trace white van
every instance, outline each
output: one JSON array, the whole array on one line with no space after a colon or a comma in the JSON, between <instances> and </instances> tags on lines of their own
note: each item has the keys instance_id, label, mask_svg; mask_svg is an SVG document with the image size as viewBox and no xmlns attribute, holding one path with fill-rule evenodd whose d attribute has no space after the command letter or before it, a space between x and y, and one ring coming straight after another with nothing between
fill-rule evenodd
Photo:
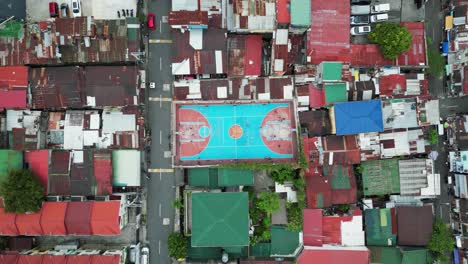
<instances>
[{"instance_id":1,"label":"white van","mask_svg":"<svg viewBox=\"0 0 468 264\"><path fill-rule=\"evenodd\" d=\"M388 2L387 4L383 4L373 5L371 9L371 13L380 13L389 12L390 10L390 5Z\"/></svg>"},{"instance_id":2,"label":"white van","mask_svg":"<svg viewBox=\"0 0 468 264\"><path fill-rule=\"evenodd\" d=\"M388 20L388 14L384 13L385 14L375 14L370 16L370 22L373 23L383 22Z\"/></svg>"},{"instance_id":3,"label":"white van","mask_svg":"<svg viewBox=\"0 0 468 264\"><path fill-rule=\"evenodd\" d=\"M352 5L351 8L351 15L365 15L370 14L371 5Z\"/></svg>"}]
</instances>

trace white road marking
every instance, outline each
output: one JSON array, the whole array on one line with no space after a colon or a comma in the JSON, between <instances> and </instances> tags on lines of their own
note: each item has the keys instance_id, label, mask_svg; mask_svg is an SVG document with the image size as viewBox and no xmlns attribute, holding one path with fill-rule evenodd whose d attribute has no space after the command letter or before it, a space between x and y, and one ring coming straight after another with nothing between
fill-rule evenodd
<instances>
[{"instance_id":1,"label":"white road marking","mask_svg":"<svg viewBox=\"0 0 468 264\"><path fill-rule=\"evenodd\" d=\"M159 239L158 246L158 253L160 256L161 252L161 242Z\"/></svg>"},{"instance_id":2,"label":"white road marking","mask_svg":"<svg viewBox=\"0 0 468 264\"><path fill-rule=\"evenodd\" d=\"M159 23L160 27L160 33L162 33L162 23L161 19Z\"/></svg>"},{"instance_id":3,"label":"white road marking","mask_svg":"<svg viewBox=\"0 0 468 264\"><path fill-rule=\"evenodd\" d=\"M172 40L170 39L149 39L149 43L152 44L160 44L167 43L171 44L172 42Z\"/></svg>"},{"instance_id":4,"label":"white road marking","mask_svg":"<svg viewBox=\"0 0 468 264\"><path fill-rule=\"evenodd\" d=\"M161 217L161 203L159 203L159 217Z\"/></svg>"},{"instance_id":5,"label":"white road marking","mask_svg":"<svg viewBox=\"0 0 468 264\"><path fill-rule=\"evenodd\" d=\"M161 67L159 67L161 71L162 67L162 57L160 57L159 62L160 62L159 66Z\"/></svg>"},{"instance_id":6,"label":"white road marking","mask_svg":"<svg viewBox=\"0 0 468 264\"><path fill-rule=\"evenodd\" d=\"M162 144L162 131L160 129L160 144Z\"/></svg>"},{"instance_id":7,"label":"white road marking","mask_svg":"<svg viewBox=\"0 0 468 264\"><path fill-rule=\"evenodd\" d=\"M160 170L159 175L160 177L160 181L162 181L162 172Z\"/></svg>"}]
</instances>

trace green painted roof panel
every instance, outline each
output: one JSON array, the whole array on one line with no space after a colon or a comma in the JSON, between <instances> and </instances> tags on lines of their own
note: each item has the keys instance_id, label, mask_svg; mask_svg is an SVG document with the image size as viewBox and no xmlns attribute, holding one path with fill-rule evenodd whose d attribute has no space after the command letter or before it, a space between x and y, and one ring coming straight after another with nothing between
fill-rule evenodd
<instances>
[{"instance_id":1,"label":"green painted roof panel","mask_svg":"<svg viewBox=\"0 0 468 264\"><path fill-rule=\"evenodd\" d=\"M325 81L340 81L342 78L342 65L344 65L340 62L322 62L321 66L322 68L322 80Z\"/></svg>"},{"instance_id":2,"label":"green painted roof panel","mask_svg":"<svg viewBox=\"0 0 468 264\"><path fill-rule=\"evenodd\" d=\"M402 264L427 264L429 259L429 253L427 249L421 248L403 248L405 249L401 252L403 253Z\"/></svg>"},{"instance_id":3,"label":"green painted roof panel","mask_svg":"<svg viewBox=\"0 0 468 264\"><path fill-rule=\"evenodd\" d=\"M311 22L311 1L309 0L293 0L295 1L291 1L290 6L291 20L291 24L292 26L301 27L306 27L310 26Z\"/></svg>"},{"instance_id":4,"label":"green painted roof panel","mask_svg":"<svg viewBox=\"0 0 468 264\"><path fill-rule=\"evenodd\" d=\"M392 225L391 210L387 208L385 209L368 209L364 211L366 238L366 244L372 246L392 246L396 245L396 234L392 234Z\"/></svg>"},{"instance_id":5,"label":"green painted roof panel","mask_svg":"<svg viewBox=\"0 0 468 264\"><path fill-rule=\"evenodd\" d=\"M21 151L9 150L0 150L0 182L3 182L8 176L9 171L14 170L22 169L23 167L23 154Z\"/></svg>"},{"instance_id":6,"label":"green painted roof panel","mask_svg":"<svg viewBox=\"0 0 468 264\"><path fill-rule=\"evenodd\" d=\"M271 243L258 243L250 247L250 256L257 257L269 257L271 254Z\"/></svg>"},{"instance_id":7,"label":"green painted roof panel","mask_svg":"<svg viewBox=\"0 0 468 264\"><path fill-rule=\"evenodd\" d=\"M248 194L245 192L226 192L222 193L193 193L191 197L192 199L192 234L191 241L193 247L220 247L247 246L249 243L249 237L248 233L249 229L248 200Z\"/></svg>"},{"instance_id":8,"label":"green painted roof panel","mask_svg":"<svg viewBox=\"0 0 468 264\"><path fill-rule=\"evenodd\" d=\"M344 102L348 101L346 83L326 83L325 86L325 99L327 104L329 103L340 102Z\"/></svg>"},{"instance_id":9,"label":"green painted roof panel","mask_svg":"<svg viewBox=\"0 0 468 264\"><path fill-rule=\"evenodd\" d=\"M219 169L218 172L218 182L219 186L241 186L239 185L249 186L253 185L254 181L253 173L251 170L231 169Z\"/></svg>"},{"instance_id":10,"label":"green painted roof panel","mask_svg":"<svg viewBox=\"0 0 468 264\"><path fill-rule=\"evenodd\" d=\"M363 191L365 196L376 195L380 195L391 194L400 192L400 181L398 169L398 159L387 159L383 160L379 160L365 161L360 164L363 166L362 178L363 182Z\"/></svg>"},{"instance_id":11,"label":"green painted roof panel","mask_svg":"<svg viewBox=\"0 0 468 264\"><path fill-rule=\"evenodd\" d=\"M371 257L371 263L388 264L402 264L402 255L399 248L393 247L381 247L369 246L370 253Z\"/></svg>"},{"instance_id":12,"label":"green painted roof panel","mask_svg":"<svg viewBox=\"0 0 468 264\"><path fill-rule=\"evenodd\" d=\"M273 256L277 255L282 256L287 256L292 255L299 246L299 232L295 232L289 231L283 226L271 226L271 255Z\"/></svg>"}]
</instances>

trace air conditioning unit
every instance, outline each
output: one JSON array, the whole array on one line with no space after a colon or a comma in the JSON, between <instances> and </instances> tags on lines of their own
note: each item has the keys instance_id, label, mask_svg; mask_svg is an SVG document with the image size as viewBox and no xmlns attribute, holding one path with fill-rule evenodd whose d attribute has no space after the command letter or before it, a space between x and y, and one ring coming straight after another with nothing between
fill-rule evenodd
<instances>
[{"instance_id":1,"label":"air conditioning unit","mask_svg":"<svg viewBox=\"0 0 468 264\"><path fill-rule=\"evenodd\" d=\"M46 201L53 202L61 202L63 200L62 197L63 196L47 196L46 199Z\"/></svg>"},{"instance_id":2,"label":"air conditioning unit","mask_svg":"<svg viewBox=\"0 0 468 264\"><path fill-rule=\"evenodd\" d=\"M95 196L95 201L109 201L109 196Z\"/></svg>"},{"instance_id":3,"label":"air conditioning unit","mask_svg":"<svg viewBox=\"0 0 468 264\"><path fill-rule=\"evenodd\" d=\"M71 201L82 202L87 200L85 196L71 196Z\"/></svg>"}]
</instances>

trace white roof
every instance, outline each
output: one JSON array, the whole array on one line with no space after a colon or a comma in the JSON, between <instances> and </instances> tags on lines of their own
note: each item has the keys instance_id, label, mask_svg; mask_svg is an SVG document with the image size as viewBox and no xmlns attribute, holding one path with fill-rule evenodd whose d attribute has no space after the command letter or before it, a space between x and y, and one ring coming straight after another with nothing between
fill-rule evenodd
<instances>
[{"instance_id":1,"label":"white roof","mask_svg":"<svg viewBox=\"0 0 468 264\"><path fill-rule=\"evenodd\" d=\"M172 63L172 74L175 75L187 75L191 73L190 70L190 59L187 58L180 62L176 63Z\"/></svg>"},{"instance_id":2,"label":"white roof","mask_svg":"<svg viewBox=\"0 0 468 264\"><path fill-rule=\"evenodd\" d=\"M203 29L191 29L189 32L189 43L193 48L195 50L202 50L203 48Z\"/></svg>"},{"instance_id":3,"label":"white roof","mask_svg":"<svg viewBox=\"0 0 468 264\"><path fill-rule=\"evenodd\" d=\"M135 115L133 114L124 114L121 112L112 112L108 113L103 113L102 117L103 123L102 132L105 133L114 133L118 131L135 131L136 123Z\"/></svg>"},{"instance_id":4,"label":"white roof","mask_svg":"<svg viewBox=\"0 0 468 264\"><path fill-rule=\"evenodd\" d=\"M358 216L353 216L351 221L342 221L341 224L341 237L342 245L345 246L364 246L365 244L365 234L363 230L363 226L362 215Z\"/></svg>"},{"instance_id":5,"label":"white roof","mask_svg":"<svg viewBox=\"0 0 468 264\"><path fill-rule=\"evenodd\" d=\"M140 152L137 150L114 150L112 153L113 175L113 186L118 186L122 187L129 186L140 186L140 179L141 175L140 164Z\"/></svg>"},{"instance_id":6,"label":"white roof","mask_svg":"<svg viewBox=\"0 0 468 264\"><path fill-rule=\"evenodd\" d=\"M277 29L275 33L275 44L278 45L287 45L288 43L288 29Z\"/></svg>"}]
</instances>

